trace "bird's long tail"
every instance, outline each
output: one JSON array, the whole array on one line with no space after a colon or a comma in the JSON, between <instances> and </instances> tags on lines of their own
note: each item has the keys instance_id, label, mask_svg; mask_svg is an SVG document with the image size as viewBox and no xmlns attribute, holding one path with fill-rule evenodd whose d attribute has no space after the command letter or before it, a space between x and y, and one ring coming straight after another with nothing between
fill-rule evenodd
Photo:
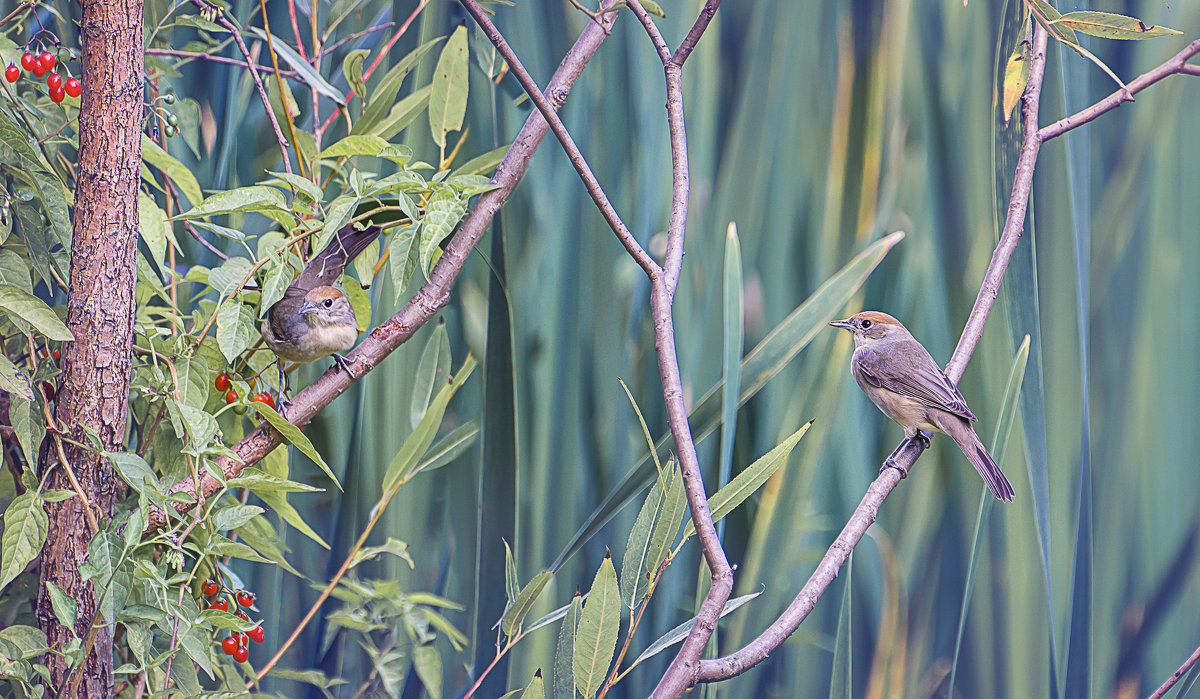
<instances>
[{"instance_id":1,"label":"bird's long tail","mask_svg":"<svg viewBox=\"0 0 1200 699\"><path fill-rule=\"evenodd\" d=\"M988 488L998 499L1008 502L1012 501L1015 494L1013 487L986 449L970 424L964 418L948 414L936 415L935 419L940 429L954 440L982 478Z\"/></svg>"},{"instance_id":2,"label":"bird's long tail","mask_svg":"<svg viewBox=\"0 0 1200 699\"><path fill-rule=\"evenodd\" d=\"M295 282L303 289L309 290L318 286L333 284L343 272L346 264L366 249L381 233L381 227L372 225L362 230L356 230L353 226L348 225L339 230L326 248L312 258Z\"/></svg>"}]
</instances>

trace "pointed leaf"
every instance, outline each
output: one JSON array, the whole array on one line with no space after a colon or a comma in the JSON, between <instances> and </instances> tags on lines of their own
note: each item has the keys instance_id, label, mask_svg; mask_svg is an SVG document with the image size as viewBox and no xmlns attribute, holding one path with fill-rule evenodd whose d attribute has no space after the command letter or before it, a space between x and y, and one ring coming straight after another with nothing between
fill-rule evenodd
<instances>
[{"instance_id":1,"label":"pointed leaf","mask_svg":"<svg viewBox=\"0 0 1200 699\"><path fill-rule=\"evenodd\" d=\"M502 620L501 629L506 636L511 637L520 631L523 620L554 575L549 571L541 571L526 584L514 598Z\"/></svg>"},{"instance_id":2,"label":"pointed leaf","mask_svg":"<svg viewBox=\"0 0 1200 699\"><path fill-rule=\"evenodd\" d=\"M555 655L553 679L553 696L557 699L575 699L577 692L574 676L573 665L574 650L580 614L582 609L582 596L577 593L568 606L557 639Z\"/></svg>"},{"instance_id":3,"label":"pointed leaf","mask_svg":"<svg viewBox=\"0 0 1200 699\"><path fill-rule=\"evenodd\" d=\"M15 286L0 286L0 311L6 314L12 319L26 322L44 336L54 341L74 341L74 337L68 328L45 302Z\"/></svg>"},{"instance_id":4,"label":"pointed leaf","mask_svg":"<svg viewBox=\"0 0 1200 699\"><path fill-rule=\"evenodd\" d=\"M1160 26L1148 25L1138 19L1118 14L1095 11L1076 11L1061 16L1057 23L1083 33L1103 38L1127 40L1140 40L1182 34L1181 31Z\"/></svg>"},{"instance_id":5,"label":"pointed leaf","mask_svg":"<svg viewBox=\"0 0 1200 699\"><path fill-rule=\"evenodd\" d=\"M630 666L626 671L647 659L684 640L690 632L697 618L694 617L688 621L672 629L657 639L647 647ZM762 594L762 591L730 599L723 607L719 617L722 618L746 603Z\"/></svg>"},{"instance_id":6,"label":"pointed leaf","mask_svg":"<svg viewBox=\"0 0 1200 699\"><path fill-rule=\"evenodd\" d=\"M0 355L0 391L9 392L27 401L34 401L35 397L31 384L25 374L4 355Z\"/></svg>"},{"instance_id":7,"label":"pointed leaf","mask_svg":"<svg viewBox=\"0 0 1200 699\"><path fill-rule=\"evenodd\" d=\"M315 462L340 490L342 489L340 483L320 454L300 429L288 421L272 408L262 402L254 402L250 405L279 433L284 441L296 447L310 459Z\"/></svg>"},{"instance_id":8,"label":"pointed leaf","mask_svg":"<svg viewBox=\"0 0 1200 699\"><path fill-rule=\"evenodd\" d=\"M585 699L591 699L603 684L616 649L621 613L621 605L616 574L610 555L606 556L595 576L586 603L583 607L578 625L573 660L574 681Z\"/></svg>"},{"instance_id":9,"label":"pointed leaf","mask_svg":"<svg viewBox=\"0 0 1200 699\"><path fill-rule=\"evenodd\" d=\"M634 610L646 595L659 567L670 549L687 508L682 475L676 463L671 459L647 497L630 533L621 569L621 583L622 601L627 608Z\"/></svg>"},{"instance_id":10,"label":"pointed leaf","mask_svg":"<svg viewBox=\"0 0 1200 699\"><path fill-rule=\"evenodd\" d=\"M460 25L453 33L443 49L436 65L432 82L432 95L429 106L431 132L435 143L444 148L446 143L446 133L461 129L466 108L468 89L468 51L467 32L464 25Z\"/></svg>"},{"instance_id":11,"label":"pointed leaf","mask_svg":"<svg viewBox=\"0 0 1200 699\"><path fill-rule=\"evenodd\" d=\"M42 502L29 491L14 498L5 511L3 535L0 539L0 591L26 568L24 567L39 555L45 542L48 530L48 518L42 506Z\"/></svg>"},{"instance_id":12,"label":"pointed leaf","mask_svg":"<svg viewBox=\"0 0 1200 699\"><path fill-rule=\"evenodd\" d=\"M425 415L407 439L389 466L383 481L383 493L388 493L399 484L419 466L421 457L425 454L433 440L440 425L449 401L470 375L476 366L476 360L469 356L452 381L441 389L429 406Z\"/></svg>"}]
</instances>

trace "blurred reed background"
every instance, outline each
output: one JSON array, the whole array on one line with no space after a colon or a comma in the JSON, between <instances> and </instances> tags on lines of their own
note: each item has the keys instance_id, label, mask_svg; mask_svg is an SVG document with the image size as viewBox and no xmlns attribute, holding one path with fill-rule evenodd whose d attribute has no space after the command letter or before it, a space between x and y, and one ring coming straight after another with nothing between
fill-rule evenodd
<instances>
[{"instance_id":1,"label":"blurred reed background","mask_svg":"<svg viewBox=\"0 0 1200 699\"><path fill-rule=\"evenodd\" d=\"M1046 144L1038 161L1033 220L962 386L990 446L1015 349L1025 333L1034 336L1021 407L1001 464L1018 491L1014 504L994 507L987 520L955 684L961 697L1134 696L1150 691L1200 643L1200 577L1196 573L1198 394L1200 248L1199 82L1174 76L1073 136ZM773 1L725 4L684 71L693 192L683 279L676 300L676 333L685 384L693 401L722 378L722 265L728 222L740 232L747 351L856 253L892 230L907 232L849 305L827 311L830 319L867 307L894 313L944 363L972 306L1007 200L1017 126L1004 130L994 103L997 39L1011 21L1001 0L941 3ZM647 449L618 378L626 381L656 436L666 431L648 312L648 285L602 221L557 143L548 138L500 216L506 279L494 284L495 231L480 245L444 314L457 366L470 350L484 368L452 402L450 426L477 417L482 439L452 465L405 486L378 533L407 541L417 567L384 560L370 574L397 577L405 590L436 592L466 607L449 617L477 643L462 654L443 646L447 696L466 688L465 666L491 659L497 608L504 601L502 520L515 516L514 550L522 583L555 561L574 533ZM876 696L945 696L983 485L950 440L940 437L883 507L877 523L810 619L772 659L737 679L702 691L714 698ZM738 571L735 594L766 591L723 622L719 647L731 650L757 633L792 599L902 434L862 396L848 375L849 338L824 330L737 414L734 473L810 419L817 422L776 478L728 519L724 540ZM624 219L644 243L665 229L669 208L669 163L662 70L640 25L626 12L576 86L561 113ZM316 581L328 579L378 499L380 478L410 428L409 395L427 328L319 416L308 431L347 489L292 500L333 547L333 555L290 530L291 560ZM207 63L174 88L212 108L216 140L199 161L174 144L207 188L249 184L277 165L277 154L242 70ZM429 4L393 56L467 21L473 35L468 154L512 138L530 109L510 75L494 89L475 64L485 45L457 3ZM565 2L530 0L494 8L497 25L543 85L588 19ZM1200 10L1192 4L1143 0L1096 7L1181 29L1184 36L1143 42L1089 42L1091 48L1126 80L1159 63L1200 34ZM618 562L641 496L564 563L529 619L569 602L611 547ZM1107 95L1114 85L1091 63L1051 45L1042 124ZM698 554L692 543L667 571L630 652L689 617L697 602ZM272 567L243 571L265 610L269 638L281 638L315 594L305 582ZM528 637L478 696L495 697L553 664L557 624ZM317 629L285 663L345 676L351 694L370 668L352 640L340 639L324 654ZM340 34L411 13L414 2L364 2ZM642 665L609 696L645 697L670 660L669 651ZM665 2L664 36L677 44L702 3ZM375 323L399 307L384 274L372 289ZM428 161L437 154L420 119L401 138ZM717 474L718 432L699 444L711 492ZM272 25L285 36L287 3L271 3ZM247 19L259 3L233 0L232 13ZM417 84L428 82L436 51L417 70ZM345 87L336 54L323 71ZM303 386L321 368L306 368L292 383ZM376 47L382 32L346 45ZM299 690L289 683L267 686L283 696ZM203 250L187 249L184 259L206 261ZM510 488L479 486L481 474ZM833 649L845 648L835 679Z\"/></svg>"}]
</instances>

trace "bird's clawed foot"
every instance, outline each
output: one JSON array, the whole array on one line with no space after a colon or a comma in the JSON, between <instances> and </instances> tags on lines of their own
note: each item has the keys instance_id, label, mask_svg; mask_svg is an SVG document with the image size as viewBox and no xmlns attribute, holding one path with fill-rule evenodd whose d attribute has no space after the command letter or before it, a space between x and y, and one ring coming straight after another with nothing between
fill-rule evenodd
<instances>
[{"instance_id":1,"label":"bird's clawed foot","mask_svg":"<svg viewBox=\"0 0 1200 699\"><path fill-rule=\"evenodd\" d=\"M918 430L916 434L909 439L915 439L921 443L922 449L929 449L931 445L931 439L932 433L925 430Z\"/></svg>"},{"instance_id":2,"label":"bird's clawed foot","mask_svg":"<svg viewBox=\"0 0 1200 699\"><path fill-rule=\"evenodd\" d=\"M337 366L348 374L352 379L357 380L358 376L352 368L355 364L355 361L343 355L336 353L332 355Z\"/></svg>"},{"instance_id":3,"label":"bird's clawed foot","mask_svg":"<svg viewBox=\"0 0 1200 699\"><path fill-rule=\"evenodd\" d=\"M880 473L889 468L895 468L901 475L901 479L907 478L908 473L908 469L901 466L895 457L895 453L886 459L880 469Z\"/></svg>"}]
</instances>

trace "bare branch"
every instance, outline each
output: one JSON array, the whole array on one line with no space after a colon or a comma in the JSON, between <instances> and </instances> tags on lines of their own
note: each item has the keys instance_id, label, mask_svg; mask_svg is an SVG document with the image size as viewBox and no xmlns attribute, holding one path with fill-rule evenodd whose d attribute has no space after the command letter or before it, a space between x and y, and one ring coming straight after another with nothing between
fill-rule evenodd
<instances>
[{"instance_id":1,"label":"bare branch","mask_svg":"<svg viewBox=\"0 0 1200 699\"><path fill-rule=\"evenodd\" d=\"M491 180L498 188L482 194L447 246L427 281L410 301L388 320L375 329L348 357L358 370L356 379L333 367L296 395L288 412L289 419L298 426L305 425L322 409L409 338L448 302L451 287L466 261L468 254L480 238L496 213L515 187L549 127L540 112L534 112L527 119ZM607 28L590 22L563 59L548 86L548 91L558 96L561 103L584 68L607 36L615 15L609 15ZM272 428L259 426L232 448L238 459L220 457L215 462L227 478L236 477L246 467L260 460L283 442ZM151 507L145 532L149 533L167 524L166 514ZM201 490L205 498L215 493L222 485L205 472L201 477ZM173 490L196 495L191 480L178 484ZM175 504L178 513L189 511L195 502Z\"/></svg>"},{"instance_id":2,"label":"bare branch","mask_svg":"<svg viewBox=\"0 0 1200 699\"><path fill-rule=\"evenodd\" d=\"M1197 39L1167 61L1133 80L1127 86L1128 93L1123 90L1118 90L1102 100L1076 113L1043 128L1038 133L1038 138L1043 142L1060 135L1089 122L1127 101L1126 94L1134 94L1173 74L1200 75L1200 66L1188 64L1187 60L1200 52L1200 39Z\"/></svg>"},{"instance_id":3,"label":"bare branch","mask_svg":"<svg viewBox=\"0 0 1200 699\"><path fill-rule=\"evenodd\" d=\"M1148 699L1161 699L1190 669L1194 665L1200 660L1200 646L1193 652L1176 671L1171 674L1155 692L1150 695Z\"/></svg>"}]
</instances>

